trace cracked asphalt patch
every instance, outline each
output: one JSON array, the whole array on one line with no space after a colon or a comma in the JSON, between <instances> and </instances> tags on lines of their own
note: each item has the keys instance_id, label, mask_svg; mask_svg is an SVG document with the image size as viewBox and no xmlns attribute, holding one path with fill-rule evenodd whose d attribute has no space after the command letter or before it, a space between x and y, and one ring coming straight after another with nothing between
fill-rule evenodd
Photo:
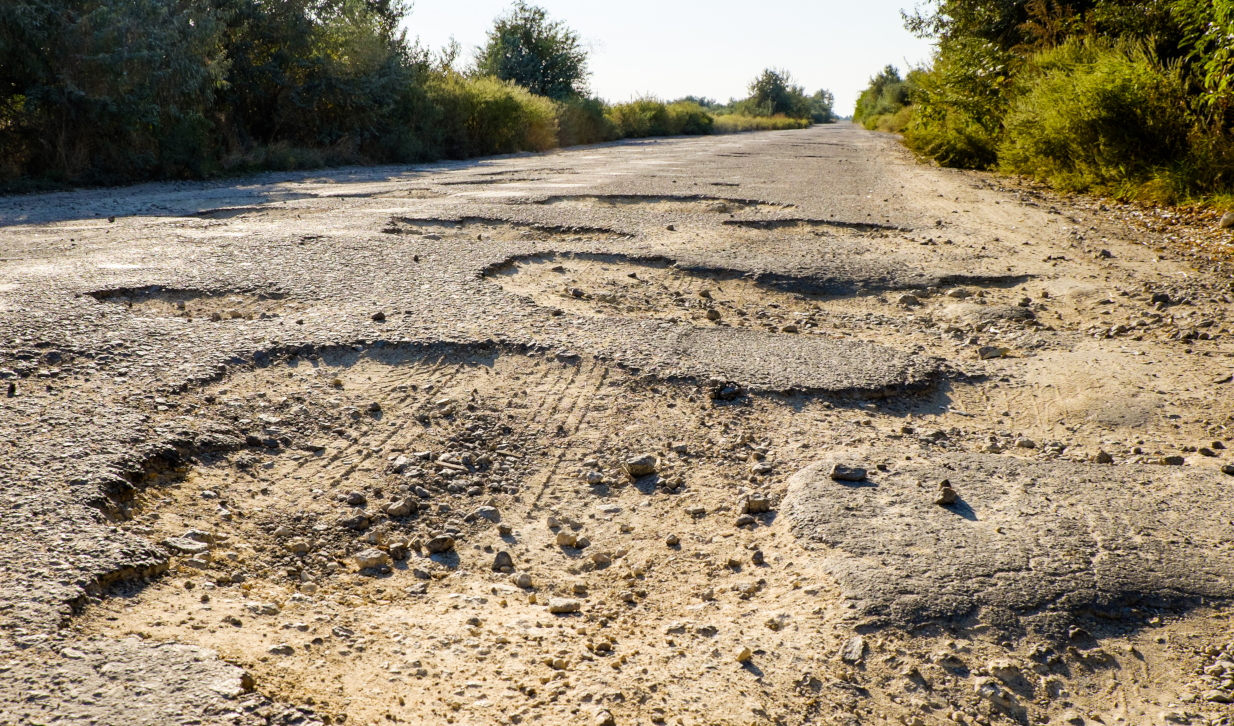
<instances>
[{"instance_id":1,"label":"cracked asphalt patch","mask_svg":"<svg viewBox=\"0 0 1234 726\"><path fill-rule=\"evenodd\" d=\"M1064 631L1074 611L1097 610L1119 619L1124 606L1189 601L1226 596L1234 562L1221 547L1234 514L1222 493L1228 485L1219 475L1158 467L1065 463L1044 464L1005 456L970 454L912 458L857 483L834 481L829 475L833 462L817 462L788 479L787 507L794 534L808 543L869 618L907 627L931 619L969 617L1005 627L1020 628L1019 615L1053 618ZM937 505L939 484L946 480L959 496L955 504ZM862 458L897 460L892 451L871 451Z\"/></svg>"}]
</instances>

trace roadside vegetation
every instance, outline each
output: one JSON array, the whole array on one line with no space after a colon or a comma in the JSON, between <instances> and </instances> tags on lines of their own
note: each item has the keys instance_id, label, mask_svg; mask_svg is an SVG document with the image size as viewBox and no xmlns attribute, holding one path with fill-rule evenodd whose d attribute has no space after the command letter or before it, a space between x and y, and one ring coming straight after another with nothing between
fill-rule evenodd
<instances>
[{"instance_id":1,"label":"roadside vegetation","mask_svg":"<svg viewBox=\"0 0 1234 726\"><path fill-rule=\"evenodd\" d=\"M1210 202L1229 207L1234 189L1234 3L1229 0L1086 0L1066 4L1052 0L938 0L905 19L909 30L937 41L933 62L902 77L890 66L873 78L858 100L855 119L869 128L903 133L908 147L947 166L992 169L1034 177L1062 190L1093 191L1124 199L1167 203Z\"/></svg>"},{"instance_id":2,"label":"roadside vegetation","mask_svg":"<svg viewBox=\"0 0 1234 726\"><path fill-rule=\"evenodd\" d=\"M576 33L541 9L518 1L495 22L484 45L465 63L457 43L436 53L422 48L398 28L411 8L401 0L14 0L0 4L0 189L34 189L70 184L106 184L145 179L196 178L256 170L285 170L357 163L412 162L554 148L637 137L797 128L833 120L831 94L822 90L810 97L783 71L767 70L750 85L750 97L722 105L691 99L668 101L647 97L613 105L590 94L586 50Z\"/></svg>"}]
</instances>

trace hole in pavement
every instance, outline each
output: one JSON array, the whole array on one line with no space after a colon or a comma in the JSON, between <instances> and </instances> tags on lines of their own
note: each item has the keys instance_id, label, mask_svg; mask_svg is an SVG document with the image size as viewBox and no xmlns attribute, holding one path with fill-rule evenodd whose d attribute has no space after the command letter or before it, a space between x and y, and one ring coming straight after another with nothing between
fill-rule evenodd
<instances>
[{"instance_id":1,"label":"hole in pavement","mask_svg":"<svg viewBox=\"0 0 1234 726\"><path fill-rule=\"evenodd\" d=\"M682 320L702 325L711 324L761 328L776 332L799 332L816 327L817 297L788 293L754 281L753 275L732 270L699 271L679 269L672 260L661 257L634 259L621 255L577 254L547 254L521 258L486 272L506 291L529 298L540 306L567 311L578 315L645 317Z\"/></svg>"},{"instance_id":2,"label":"hole in pavement","mask_svg":"<svg viewBox=\"0 0 1234 726\"><path fill-rule=\"evenodd\" d=\"M696 674L675 697L691 699L730 685L726 672L705 668L717 643L729 650L742 625L717 610L818 599L818 591L800 589L809 571L770 568L753 555L776 519L774 485L830 444L841 414L819 398L751 397L654 382L590 360L551 354L399 347L357 351L346 347L248 369L148 412L183 454L174 467L154 466L121 504L121 527L163 544L173 556L168 573L151 584L119 586L75 623L85 632L205 645L253 673L259 691L361 722L452 714L465 707L525 717L537 695L553 691L559 698L536 704L536 713L562 719L603 692L633 688L669 654ZM694 645L684 652L646 622L674 618L700 601L718 612L676 640ZM787 634L765 666L816 650L809 633ZM646 453L652 472L631 481L621 463ZM529 574L529 588L494 568L504 550L514 572ZM619 718L634 716L639 704L617 699L604 703ZM741 520L746 490L769 495ZM667 557L685 545L690 558Z\"/></svg>"},{"instance_id":3,"label":"hole in pavement","mask_svg":"<svg viewBox=\"0 0 1234 726\"><path fill-rule=\"evenodd\" d=\"M645 195L589 195L587 196L552 196L540 202L540 204L570 207L595 208L616 208L637 206L652 211L686 213L733 213L747 211L780 211L793 208L794 205L774 203L756 200L724 198L698 195L667 196Z\"/></svg>"},{"instance_id":4,"label":"hole in pavement","mask_svg":"<svg viewBox=\"0 0 1234 726\"><path fill-rule=\"evenodd\" d=\"M275 291L259 292L216 292L188 289L173 289L157 285L137 288L120 288L89 293L98 301L122 306L143 317L175 317L216 322L267 318L295 312L305 307L289 298L284 293Z\"/></svg>"},{"instance_id":5,"label":"hole in pavement","mask_svg":"<svg viewBox=\"0 0 1234 726\"><path fill-rule=\"evenodd\" d=\"M491 178L481 178L450 180L435 182L441 186L470 185L488 185L543 181L546 177L509 175L487 175Z\"/></svg>"},{"instance_id":6,"label":"hole in pavement","mask_svg":"<svg viewBox=\"0 0 1234 726\"><path fill-rule=\"evenodd\" d=\"M480 217L468 217L455 220L432 218L416 218L394 217L382 231L389 234L434 235L449 239L479 239L505 241L552 239L562 241L578 241L596 239L611 240L630 236L610 229L582 226L557 226L532 224Z\"/></svg>"},{"instance_id":7,"label":"hole in pavement","mask_svg":"<svg viewBox=\"0 0 1234 726\"><path fill-rule=\"evenodd\" d=\"M723 225L747 229L823 234L868 234L876 232L903 233L911 230L894 226L871 223L856 223L833 220L793 219L779 219L775 220L724 220Z\"/></svg>"}]
</instances>

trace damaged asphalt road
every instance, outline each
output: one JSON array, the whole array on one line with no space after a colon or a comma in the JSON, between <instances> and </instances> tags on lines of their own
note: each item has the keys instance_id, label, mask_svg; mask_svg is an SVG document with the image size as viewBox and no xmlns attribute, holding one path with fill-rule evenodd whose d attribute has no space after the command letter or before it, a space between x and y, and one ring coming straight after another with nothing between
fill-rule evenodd
<instances>
[{"instance_id":1,"label":"damaged asphalt road","mask_svg":"<svg viewBox=\"0 0 1234 726\"><path fill-rule=\"evenodd\" d=\"M0 667L0 723L376 723L380 722L711 723L1051 722L1080 713L1141 724L1164 717L1224 719L1234 690L1214 669L1228 656L1225 607L1231 594L1230 407L1229 282L1170 258L1161 241L1108 221L1091 209L989 176L918 166L892 138L839 124L798 131L634 142L447 164L266 175L229 182L151 184L0 199ZM866 479L833 480L833 463L867 469ZM1113 665L1139 658L1153 667L1143 679ZM1190 651L1172 645L1183 630L1199 640ZM957 501L935 504L944 479Z\"/></svg>"}]
</instances>

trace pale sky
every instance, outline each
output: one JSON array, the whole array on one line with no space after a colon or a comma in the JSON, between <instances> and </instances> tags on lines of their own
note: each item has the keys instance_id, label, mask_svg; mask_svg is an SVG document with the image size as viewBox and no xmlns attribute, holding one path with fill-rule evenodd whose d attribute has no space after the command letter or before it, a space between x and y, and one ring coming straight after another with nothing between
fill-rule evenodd
<instances>
[{"instance_id":1,"label":"pale sky","mask_svg":"<svg viewBox=\"0 0 1234 726\"><path fill-rule=\"evenodd\" d=\"M836 111L847 116L870 76L890 62L902 71L929 58L929 43L912 37L903 27L899 10L912 8L912 0L713 0L707 3L672 0L622 0L614 3L591 0L534 0L554 18L566 21L591 48L592 92L615 103L646 93L668 100L687 95L705 96L722 101L746 96L746 84L766 67L787 68L809 93L825 87L836 95ZM510 8L509 0L417 0L406 24L409 34L436 51L453 37L462 44L466 61L470 61L496 16Z\"/></svg>"}]
</instances>

